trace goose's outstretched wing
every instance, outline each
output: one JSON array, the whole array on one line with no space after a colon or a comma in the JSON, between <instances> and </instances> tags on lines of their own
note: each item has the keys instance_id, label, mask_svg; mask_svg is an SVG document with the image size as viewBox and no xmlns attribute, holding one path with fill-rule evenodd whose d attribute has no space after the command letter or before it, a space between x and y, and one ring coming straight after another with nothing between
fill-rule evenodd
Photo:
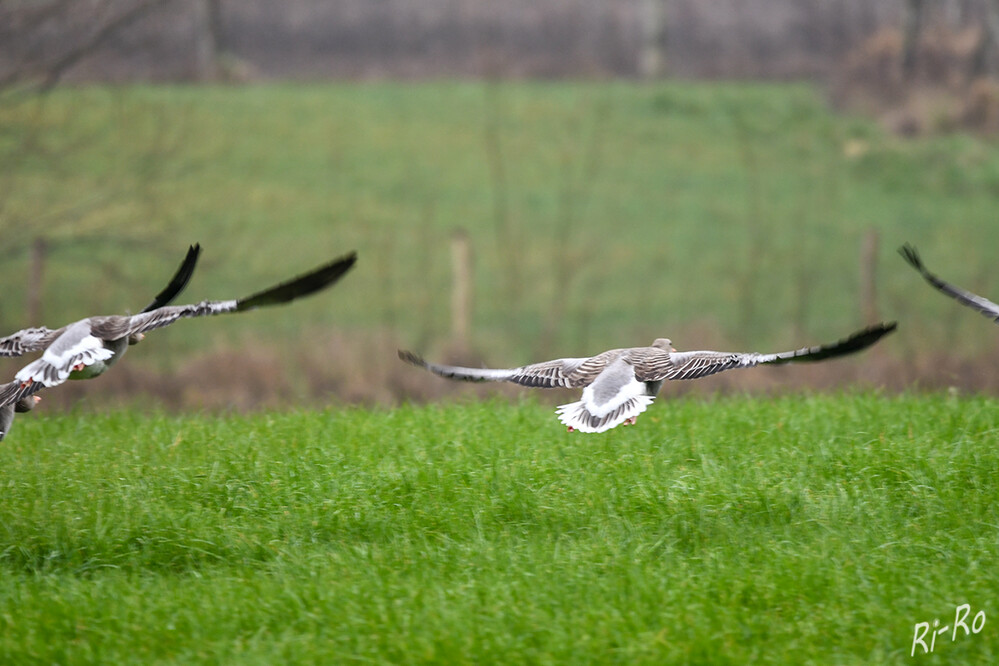
<instances>
[{"instance_id":1,"label":"goose's outstretched wing","mask_svg":"<svg viewBox=\"0 0 999 666\"><path fill-rule=\"evenodd\" d=\"M286 303L307 296L330 286L342 277L356 263L356 253L353 252L309 272L247 297L233 300L217 301L204 301L195 305L165 306L129 317L108 317L98 322L95 317L94 333L100 337L107 339L119 339L123 337L143 333L169 325L181 318L207 316L236 312L242 312L261 307Z\"/></svg>"},{"instance_id":2,"label":"goose's outstretched wing","mask_svg":"<svg viewBox=\"0 0 999 666\"><path fill-rule=\"evenodd\" d=\"M843 339L831 344L803 348L792 351L766 354L754 353L736 353L709 351L672 352L667 364L658 359L655 367L640 367L637 372L639 379L645 381L694 379L717 373L728 369L750 367L763 364L779 364L791 362L803 362L818 361L854 353L870 346L897 328L896 322L878 324L858 331Z\"/></svg>"},{"instance_id":3,"label":"goose's outstretched wing","mask_svg":"<svg viewBox=\"0 0 999 666\"><path fill-rule=\"evenodd\" d=\"M963 304L972 308L999 323L999 304L950 284L942 280L928 270L924 265L915 247L908 243L899 248L899 252L906 261L921 274L924 279L932 286Z\"/></svg>"},{"instance_id":4,"label":"goose's outstretched wing","mask_svg":"<svg viewBox=\"0 0 999 666\"><path fill-rule=\"evenodd\" d=\"M52 330L44 327L32 327L17 332L0 340L0 357L15 357L43 350L62 333L63 329Z\"/></svg>"},{"instance_id":5,"label":"goose's outstretched wing","mask_svg":"<svg viewBox=\"0 0 999 666\"><path fill-rule=\"evenodd\" d=\"M141 312L148 312L170 304L186 287L195 269L200 253L200 244L195 244L190 246L186 256L168 285L158 294L154 298Z\"/></svg>"},{"instance_id":6,"label":"goose's outstretched wing","mask_svg":"<svg viewBox=\"0 0 999 666\"><path fill-rule=\"evenodd\" d=\"M9 336L0 339L0 357L15 357L34 352L43 351L58 337L64 332L65 328L53 330L45 327L32 327L17 332ZM168 304L181 293L188 283L196 265L200 251L200 244L190 246L187 255L168 285L164 288L142 312L147 312L164 306Z\"/></svg>"},{"instance_id":7,"label":"goose's outstretched wing","mask_svg":"<svg viewBox=\"0 0 999 666\"><path fill-rule=\"evenodd\" d=\"M557 359L510 369L473 368L430 363L418 355L408 351L398 350L399 359L411 364L425 369L444 378L473 382L494 381L508 381L525 386L539 388L575 388L588 385L605 367L612 352L607 352L595 357Z\"/></svg>"},{"instance_id":8,"label":"goose's outstretched wing","mask_svg":"<svg viewBox=\"0 0 999 666\"><path fill-rule=\"evenodd\" d=\"M312 294L334 284L348 271L352 268L356 261L356 252L352 252L309 272L252 295L236 301L236 312L248 311L255 308L286 303Z\"/></svg>"}]
</instances>

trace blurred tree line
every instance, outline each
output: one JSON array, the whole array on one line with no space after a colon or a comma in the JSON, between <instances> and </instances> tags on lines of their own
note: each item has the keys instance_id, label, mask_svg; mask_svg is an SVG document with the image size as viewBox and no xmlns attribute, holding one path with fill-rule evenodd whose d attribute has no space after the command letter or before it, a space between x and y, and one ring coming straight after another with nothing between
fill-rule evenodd
<instances>
[{"instance_id":1,"label":"blurred tree line","mask_svg":"<svg viewBox=\"0 0 999 666\"><path fill-rule=\"evenodd\" d=\"M825 74L844 52L881 26L902 24L915 0L621 0L505 0L283 0L0 0L0 85L31 75L47 86L61 79L110 81L272 78L471 76L493 75L534 77L672 75L699 77L807 77ZM945 7L954 20L975 20L981 0L949 0L931 3Z\"/></svg>"}]
</instances>

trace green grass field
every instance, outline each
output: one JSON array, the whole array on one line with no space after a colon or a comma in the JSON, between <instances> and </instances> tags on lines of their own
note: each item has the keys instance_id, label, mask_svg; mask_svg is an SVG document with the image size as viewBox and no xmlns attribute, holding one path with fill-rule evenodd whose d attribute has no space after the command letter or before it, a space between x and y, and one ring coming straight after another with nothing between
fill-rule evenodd
<instances>
[{"instance_id":1,"label":"green grass field","mask_svg":"<svg viewBox=\"0 0 999 666\"><path fill-rule=\"evenodd\" d=\"M867 393L825 396L661 401L631 426L596 437L565 433L548 407L527 401L373 410L356 409L214 417L153 415L130 411L21 418L0 453L0 661L7 663L651 663L993 663L999 656L999 551L998 402L985 398L887 396ZM939 637L931 654L910 656L916 622L950 623L963 602L988 617L979 634Z\"/></svg>"}]
</instances>

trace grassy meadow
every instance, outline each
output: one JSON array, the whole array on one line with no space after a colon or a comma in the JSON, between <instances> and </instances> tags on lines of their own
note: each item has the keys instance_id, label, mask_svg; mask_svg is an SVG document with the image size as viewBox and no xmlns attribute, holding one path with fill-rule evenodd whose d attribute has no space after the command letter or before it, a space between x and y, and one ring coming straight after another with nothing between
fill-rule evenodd
<instances>
[{"instance_id":1,"label":"grassy meadow","mask_svg":"<svg viewBox=\"0 0 999 666\"><path fill-rule=\"evenodd\" d=\"M204 244L203 261L185 299L226 298L247 294L353 248L360 252L358 268L333 292L282 311L184 324L156 333L156 351L136 350L129 366L175 371L185 358L254 343L309 339L322 350L295 356L292 345L268 344L283 366L302 370L347 363L335 350L346 347L367 355L366 340L389 339L374 361L393 365L396 345L440 355L450 343L451 237L456 228L468 232L474 261L470 346L490 364L522 363L555 354L576 356L669 335L680 349L716 348L770 351L835 339L861 324L860 255L866 234L877 232L876 279L878 316L904 322L887 347L895 358L915 359L939 349L970 362L999 352L992 327L926 287L894 252L906 240L918 245L931 269L972 290L997 295L995 202L999 193L999 148L961 133L905 141L887 134L874 121L830 113L820 91L806 85L600 82L584 83L379 82L314 85L84 87L59 89L42 100L0 102L0 228L4 236L0 324L11 331L24 326L33 239L46 238L49 260L40 283L43 323L54 325L96 312L136 311L158 291L191 242ZM314 394L341 379L319 378Z\"/></svg>"},{"instance_id":2,"label":"grassy meadow","mask_svg":"<svg viewBox=\"0 0 999 666\"><path fill-rule=\"evenodd\" d=\"M892 397L863 393L762 399L677 400L654 405L636 424L597 437L566 433L548 407L526 401L373 410L353 409L211 418L121 411L88 419L72 414L20 420L0 451L0 661L7 663L857 663L991 663L999 651L994 615L999 594L999 497L996 400L983 398ZM962 602L987 613L980 633L937 640L933 654L910 656L916 622L950 622Z\"/></svg>"}]
</instances>

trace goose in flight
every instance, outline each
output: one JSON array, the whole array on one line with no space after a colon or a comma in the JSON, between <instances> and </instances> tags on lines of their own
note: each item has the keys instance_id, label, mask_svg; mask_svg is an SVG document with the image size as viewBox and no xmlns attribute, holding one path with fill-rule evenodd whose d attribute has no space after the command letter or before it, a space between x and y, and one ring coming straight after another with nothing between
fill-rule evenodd
<instances>
[{"instance_id":1,"label":"goose in flight","mask_svg":"<svg viewBox=\"0 0 999 666\"><path fill-rule=\"evenodd\" d=\"M936 289L986 316L994 321L999 322L999 305L989 300L950 284L940 279L928 270L924 265L914 246L906 243L898 251L906 261L921 274L924 279Z\"/></svg>"},{"instance_id":2,"label":"goose in flight","mask_svg":"<svg viewBox=\"0 0 999 666\"><path fill-rule=\"evenodd\" d=\"M705 351L676 352L668 338L654 340L651 346L610 350L589 358L564 358L508 369L480 369L434 364L411 352L399 350L401 360L446 378L467 381L507 381L530 387L545 388L583 388L581 400L557 407L559 420L570 430L591 433L603 432L623 423L630 426L653 400L666 380L696 379L729 369L792 362L824 360L860 351L894 330L896 322L868 327L832 344L770 354Z\"/></svg>"},{"instance_id":3,"label":"goose in flight","mask_svg":"<svg viewBox=\"0 0 999 666\"><path fill-rule=\"evenodd\" d=\"M200 253L200 244L190 246L185 258L169 283L141 312L147 312L168 304L181 293L188 283L196 266ZM12 426L15 412L22 413L32 410L42 398L36 395L28 395L16 401L0 406L0 442L4 439ZM15 356L20 354L16 351L0 354L6 356Z\"/></svg>"},{"instance_id":4,"label":"goose in flight","mask_svg":"<svg viewBox=\"0 0 999 666\"><path fill-rule=\"evenodd\" d=\"M34 394L42 388L56 386L69 379L85 379L103 374L129 346L141 340L146 332L169 325L182 318L207 316L246 311L261 307L286 303L326 288L342 277L356 262L356 253L351 253L297 277L244 298L219 301L203 301L197 304L177 306L164 305L136 315L118 315L89 317L55 330L43 328L30 328L0 339L0 356L17 356L25 353L43 351L43 355L17 372L13 381L0 387L0 408Z\"/></svg>"}]
</instances>

